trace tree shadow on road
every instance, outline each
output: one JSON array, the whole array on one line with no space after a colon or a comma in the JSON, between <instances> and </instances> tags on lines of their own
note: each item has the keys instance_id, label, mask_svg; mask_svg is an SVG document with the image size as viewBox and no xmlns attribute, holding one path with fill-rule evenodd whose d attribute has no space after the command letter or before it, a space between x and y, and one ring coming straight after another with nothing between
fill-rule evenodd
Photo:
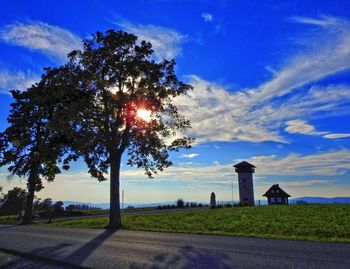
<instances>
[{"instance_id":1,"label":"tree shadow on road","mask_svg":"<svg viewBox=\"0 0 350 269\"><path fill-rule=\"evenodd\" d=\"M228 269L233 267L228 264L228 255L222 253L218 253L214 251L209 251L202 249L194 248L187 245L179 248L176 253L168 253L160 254L155 256L147 263L142 264L138 264L134 263L130 265L129 269L139 269L143 268L147 269L170 268L176 268L193 269L197 268L204 269L208 268L209 269L215 268L222 269Z\"/></svg>"},{"instance_id":2,"label":"tree shadow on road","mask_svg":"<svg viewBox=\"0 0 350 269\"><path fill-rule=\"evenodd\" d=\"M74 243L61 243L55 246L39 248L32 251L31 254L36 255L40 257L50 258L56 260L61 260L68 264L81 265L89 256L113 234L118 230L116 229L109 229L107 230L101 231L101 233L80 247L72 253L67 256L68 247L74 247ZM74 229L71 230L74 231Z\"/></svg>"},{"instance_id":3,"label":"tree shadow on road","mask_svg":"<svg viewBox=\"0 0 350 269\"><path fill-rule=\"evenodd\" d=\"M99 247L111 236L119 229L107 229L97 236L82 246L67 257L66 256L66 261L81 265L95 250Z\"/></svg>"},{"instance_id":4,"label":"tree shadow on road","mask_svg":"<svg viewBox=\"0 0 350 269\"><path fill-rule=\"evenodd\" d=\"M72 244L65 243L61 243L59 244L54 246L48 247L39 248L35 249L31 252L31 254L47 258L50 257L60 258L64 258L65 253L64 255L65 250L64 249L72 245Z\"/></svg>"}]
</instances>

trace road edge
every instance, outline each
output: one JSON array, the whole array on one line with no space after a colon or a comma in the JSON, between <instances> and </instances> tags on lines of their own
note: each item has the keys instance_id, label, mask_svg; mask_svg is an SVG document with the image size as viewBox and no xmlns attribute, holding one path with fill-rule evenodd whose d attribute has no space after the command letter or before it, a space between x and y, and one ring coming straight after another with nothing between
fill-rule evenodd
<instances>
[{"instance_id":1,"label":"road edge","mask_svg":"<svg viewBox=\"0 0 350 269\"><path fill-rule=\"evenodd\" d=\"M0 252L2 252L20 257L28 259L39 262L43 262L52 265L61 266L65 268L74 269L90 269L90 267L83 267L85 266L76 265L63 261L37 255L29 253L19 251L0 247Z\"/></svg>"}]
</instances>

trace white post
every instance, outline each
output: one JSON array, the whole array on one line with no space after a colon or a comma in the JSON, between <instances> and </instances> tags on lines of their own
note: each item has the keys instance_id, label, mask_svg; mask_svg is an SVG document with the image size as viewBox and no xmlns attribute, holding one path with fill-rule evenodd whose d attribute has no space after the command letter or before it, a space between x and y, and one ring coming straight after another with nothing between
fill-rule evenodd
<instances>
[{"instance_id":1,"label":"white post","mask_svg":"<svg viewBox=\"0 0 350 269\"><path fill-rule=\"evenodd\" d=\"M122 190L122 209L124 209L124 190Z\"/></svg>"},{"instance_id":2,"label":"white post","mask_svg":"<svg viewBox=\"0 0 350 269\"><path fill-rule=\"evenodd\" d=\"M234 204L234 194L233 183L233 179L231 182L232 198L232 207Z\"/></svg>"}]
</instances>

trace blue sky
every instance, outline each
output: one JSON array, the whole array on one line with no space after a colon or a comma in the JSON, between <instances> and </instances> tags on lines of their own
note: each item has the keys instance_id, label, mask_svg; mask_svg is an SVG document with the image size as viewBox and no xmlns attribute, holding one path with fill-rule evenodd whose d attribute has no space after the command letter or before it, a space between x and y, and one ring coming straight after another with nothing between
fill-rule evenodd
<instances>
[{"instance_id":1,"label":"blue sky","mask_svg":"<svg viewBox=\"0 0 350 269\"><path fill-rule=\"evenodd\" d=\"M234 180L234 198L238 199L237 180L232 165L241 160L246 160L256 165L255 184L255 198L263 200L262 194L273 184L277 183L294 197L307 196L350 196L350 2L345 0L315 1L112 1L86 1L6 1L0 12L0 132L7 127L6 119L12 99L8 93L10 89L24 89L39 79L43 67L60 65L65 62L69 50L81 48L81 38L87 38L96 31L104 31L111 28L131 32L152 43L155 51L155 59L175 58L177 63L176 70L179 78L191 84L195 88L187 95L175 100L184 115L191 119L193 128L187 132L198 139L192 150L179 152L170 156L175 165L149 181L141 171L122 165L122 188L126 192L126 201L140 203L145 202L172 201L180 197L186 200L208 201L211 192L215 190L218 200L231 200L231 181ZM64 200L108 202L109 182L100 183L90 177L83 162L77 161L70 171L57 176L55 183L45 183L45 188L38 196ZM7 180L6 168L0 168L0 184L6 190L15 186L25 187L25 180Z\"/></svg>"}]
</instances>

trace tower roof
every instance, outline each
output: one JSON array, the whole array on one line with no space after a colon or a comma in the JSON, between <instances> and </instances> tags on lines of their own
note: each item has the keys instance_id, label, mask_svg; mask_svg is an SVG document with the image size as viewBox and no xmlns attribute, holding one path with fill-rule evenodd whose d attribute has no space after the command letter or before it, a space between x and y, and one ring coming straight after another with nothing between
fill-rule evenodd
<instances>
[{"instance_id":1,"label":"tower roof","mask_svg":"<svg viewBox=\"0 0 350 269\"><path fill-rule=\"evenodd\" d=\"M245 167L250 167L254 168L256 167L248 162L244 161L243 161L237 164L236 164L232 166L236 168Z\"/></svg>"}]
</instances>

